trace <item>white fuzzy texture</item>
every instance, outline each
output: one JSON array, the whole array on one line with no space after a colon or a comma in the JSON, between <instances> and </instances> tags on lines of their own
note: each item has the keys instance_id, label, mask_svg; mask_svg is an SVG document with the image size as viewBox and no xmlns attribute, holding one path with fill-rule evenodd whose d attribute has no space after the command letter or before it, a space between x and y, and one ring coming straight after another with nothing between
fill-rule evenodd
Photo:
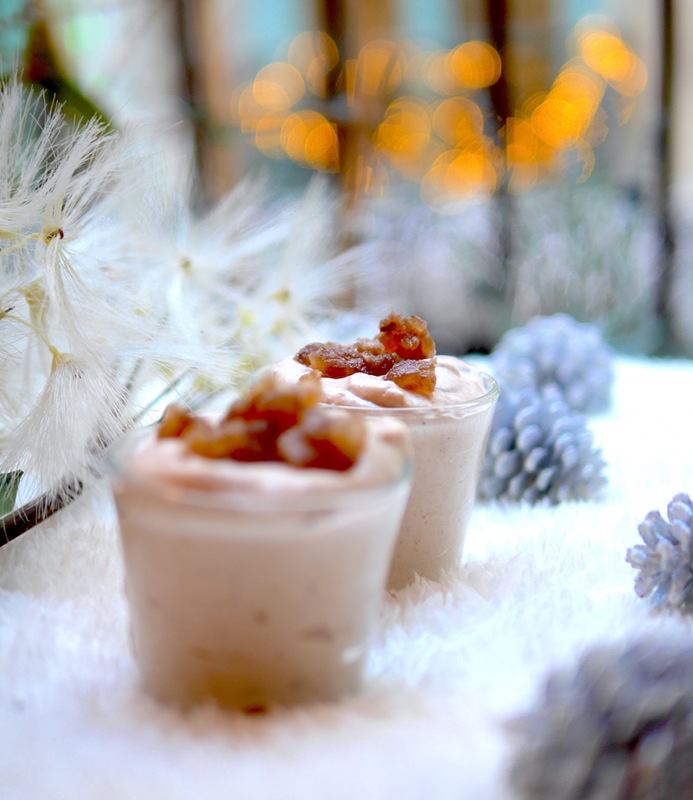
<instances>
[{"instance_id":1,"label":"white fuzzy texture","mask_svg":"<svg viewBox=\"0 0 693 800\"><path fill-rule=\"evenodd\" d=\"M463 565L444 585L421 582L386 600L363 694L342 703L280 711L251 719L206 707L186 716L156 705L142 693L129 647L121 562L108 504L94 495L0 550L0 796L5 800L68 797L72 800L160 798L342 800L503 800L511 797L504 777L514 747L504 722L533 703L549 668L572 664L589 645L689 629L691 624L674 617L654 616L633 591L634 570L624 561L626 549L638 541L637 526L651 508L663 511L674 493L693 490L693 449L690 445L693 363L618 360L613 410L591 421L597 445L603 447L610 481L602 500L554 507L478 506L473 513Z\"/></svg>"},{"instance_id":2,"label":"white fuzzy texture","mask_svg":"<svg viewBox=\"0 0 693 800\"><path fill-rule=\"evenodd\" d=\"M130 134L115 134L94 121L74 128L57 107L46 107L44 98L31 95L16 79L0 87L0 474L22 469L22 500L46 492L61 495L70 483L89 483L98 471L102 445L141 420L152 409L179 396L194 403L216 393L236 390L257 367L294 352L330 320L332 304L350 274L365 263L365 252L355 247L340 252L337 240L339 208L335 191L317 179L303 192L274 199L265 183L249 178L206 212L194 211L194 191L189 185L178 192L162 177L158 159L142 157L142 147Z\"/></svg>"}]
</instances>

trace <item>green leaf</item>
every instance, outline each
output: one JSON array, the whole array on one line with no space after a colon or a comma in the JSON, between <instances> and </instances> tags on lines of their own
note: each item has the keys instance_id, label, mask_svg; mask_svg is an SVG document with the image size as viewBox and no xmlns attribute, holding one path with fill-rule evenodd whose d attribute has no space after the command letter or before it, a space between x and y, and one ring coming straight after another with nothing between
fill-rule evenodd
<instances>
[{"instance_id":1,"label":"green leaf","mask_svg":"<svg viewBox=\"0 0 693 800\"><path fill-rule=\"evenodd\" d=\"M21 471L8 472L0 475L0 516L9 513L13 510L20 481L23 474Z\"/></svg>"}]
</instances>

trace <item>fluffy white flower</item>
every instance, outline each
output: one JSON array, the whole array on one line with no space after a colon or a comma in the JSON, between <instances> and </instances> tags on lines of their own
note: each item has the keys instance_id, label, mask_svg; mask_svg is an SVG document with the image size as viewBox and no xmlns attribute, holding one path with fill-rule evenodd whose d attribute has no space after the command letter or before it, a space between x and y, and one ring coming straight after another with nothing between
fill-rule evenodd
<instances>
[{"instance_id":1,"label":"fluffy white flower","mask_svg":"<svg viewBox=\"0 0 693 800\"><path fill-rule=\"evenodd\" d=\"M171 181L161 180L158 163L138 158L136 142L93 121L74 129L57 108L49 108L15 81L0 89L0 472L24 470L22 494L63 492L88 481L97 473L104 448L131 425L151 420L174 394L194 402L236 386L257 367L316 337L311 329L329 316L330 300L348 272L355 251L339 255L337 201L325 185L315 184L300 198L272 200L265 182L248 180L206 212L196 211L192 188L183 197L170 195Z\"/></svg>"},{"instance_id":2,"label":"fluffy white flower","mask_svg":"<svg viewBox=\"0 0 693 800\"><path fill-rule=\"evenodd\" d=\"M355 250L337 255L338 208L335 196L324 184L314 183L302 196L273 201L263 180L247 180L205 213L194 213L190 197L149 195L133 226L146 267L138 291L139 304L150 313L164 309L168 326L186 333L186 340L207 348L209 352L231 348L243 372L283 355L298 342L304 343L311 330L332 311L330 299L337 293L353 263ZM148 220L146 229L142 227L141 220Z\"/></svg>"},{"instance_id":3,"label":"fluffy white flower","mask_svg":"<svg viewBox=\"0 0 693 800\"><path fill-rule=\"evenodd\" d=\"M28 93L15 78L0 86L0 232L3 258L21 249L25 236L35 233L37 221L43 218L43 212L51 196L50 166L59 150L60 133L65 124L61 115L47 108L44 101Z\"/></svg>"},{"instance_id":4,"label":"fluffy white flower","mask_svg":"<svg viewBox=\"0 0 693 800\"><path fill-rule=\"evenodd\" d=\"M93 468L98 464L106 445L122 433L128 422L127 396L115 373L108 366L91 359L80 359L59 354L47 379L29 411L7 435L2 443L0 473L18 469L25 472L25 491L59 493L91 477Z\"/></svg>"}]
</instances>

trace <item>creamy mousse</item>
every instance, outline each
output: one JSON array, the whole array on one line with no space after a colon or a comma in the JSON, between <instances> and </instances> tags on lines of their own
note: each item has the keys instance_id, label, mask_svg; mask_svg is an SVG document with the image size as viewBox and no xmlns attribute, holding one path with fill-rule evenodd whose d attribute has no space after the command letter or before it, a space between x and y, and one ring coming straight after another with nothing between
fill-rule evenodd
<instances>
[{"instance_id":1,"label":"creamy mousse","mask_svg":"<svg viewBox=\"0 0 693 800\"><path fill-rule=\"evenodd\" d=\"M308 345L292 358L283 360L272 370L286 380L299 384L319 374L326 402L383 422L394 418L404 421L410 430L414 451L415 475L410 498L394 553L388 583L390 589L399 589L412 582L417 575L437 581L460 563L467 522L472 510L498 390L494 379L458 358L437 355L425 322L419 318L392 314L380 321L380 331L374 339L361 339L352 344L314 343Z\"/></svg>"},{"instance_id":2,"label":"creamy mousse","mask_svg":"<svg viewBox=\"0 0 693 800\"><path fill-rule=\"evenodd\" d=\"M363 408L419 408L438 409L475 401L487 392L482 373L460 359L450 356L436 356L434 365L435 385L430 394L423 394L403 388L393 381L380 376L357 372L340 378L332 378L321 376L324 401L333 405ZM280 362L271 370L285 381L294 382L312 378L314 370L291 357Z\"/></svg>"},{"instance_id":3,"label":"creamy mousse","mask_svg":"<svg viewBox=\"0 0 693 800\"><path fill-rule=\"evenodd\" d=\"M146 689L158 699L183 707L211 699L224 706L256 713L277 704L337 699L360 688L366 654L377 620L392 551L408 494L409 437L406 427L393 421L388 427L364 419L353 425L353 415L321 407L318 381L302 381L299 390L274 377L265 377L219 421L208 421L175 407L169 410L157 432L144 435L117 457L113 483L121 530L133 644Z\"/></svg>"}]
</instances>

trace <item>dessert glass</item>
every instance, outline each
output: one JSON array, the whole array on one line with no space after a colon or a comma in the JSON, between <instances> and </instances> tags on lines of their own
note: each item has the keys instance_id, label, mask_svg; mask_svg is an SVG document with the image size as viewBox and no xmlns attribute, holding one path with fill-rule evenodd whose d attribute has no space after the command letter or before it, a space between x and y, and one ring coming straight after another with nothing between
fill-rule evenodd
<instances>
[{"instance_id":1,"label":"dessert glass","mask_svg":"<svg viewBox=\"0 0 693 800\"><path fill-rule=\"evenodd\" d=\"M388 589L397 590L410 584L416 575L438 582L445 573L458 566L462 555L468 522L474 503L499 388L494 378L473 366L459 360L460 371L482 384L481 394L471 399L452 403L423 406L392 407L341 405L337 407L376 418L394 418L405 422L410 431L414 454L414 478L408 503L394 551L387 583Z\"/></svg>"},{"instance_id":2,"label":"dessert glass","mask_svg":"<svg viewBox=\"0 0 693 800\"><path fill-rule=\"evenodd\" d=\"M401 444L396 454L396 474L378 485L302 492L292 488L208 491L143 480L129 469L128 460L144 435L141 431L130 435L115 449L111 461L112 486L119 520L133 648L146 691L161 701L184 708L210 699L225 707L252 712L308 701L332 701L360 689L364 663L381 607L388 567L411 481L411 459Z\"/></svg>"}]
</instances>

